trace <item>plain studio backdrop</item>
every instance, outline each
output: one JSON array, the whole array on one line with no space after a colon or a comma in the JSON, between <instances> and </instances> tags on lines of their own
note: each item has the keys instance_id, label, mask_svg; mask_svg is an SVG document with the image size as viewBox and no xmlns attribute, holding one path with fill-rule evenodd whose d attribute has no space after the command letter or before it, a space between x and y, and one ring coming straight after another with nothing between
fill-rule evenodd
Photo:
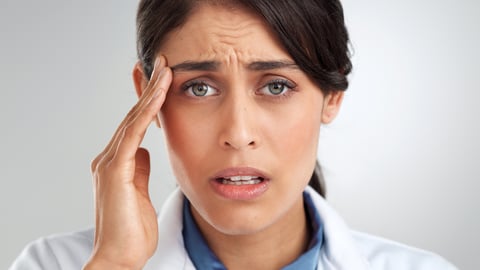
<instances>
[{"instance_id":1,"label":"plain studio backdrop","mask_svg":"<svg viewBox=\"0 0 480 270\"><path fill-rule=\"evenodd\" d=\"M368 1L344 0L343 4L354 50L354 70L341 113L333 124L323 127L320 140L319 157L324 168L328 186L328 199L353 228L389 238L439 253L463 269L480 269L478 250L480 221L478 188L480 160L480 78L478 65L480 61L480 2L475 0L372 0ZM131 78L131 71L136 60L135 37L135 20L137 1L67 1L63 0L25 1L2 0L0 4L0 125L0 178L3 184L0 190L0 236L1 242L0 269L6 269L27 243L42 236L86 228L93 225L93 200L89 163L106 145L117 126L137 99ZM152 125L144 142L151 152L153 167L151 189L154 203L159 209L166 196L175 186L165 149L162 131Z\"/></svg>"}]
</instances>

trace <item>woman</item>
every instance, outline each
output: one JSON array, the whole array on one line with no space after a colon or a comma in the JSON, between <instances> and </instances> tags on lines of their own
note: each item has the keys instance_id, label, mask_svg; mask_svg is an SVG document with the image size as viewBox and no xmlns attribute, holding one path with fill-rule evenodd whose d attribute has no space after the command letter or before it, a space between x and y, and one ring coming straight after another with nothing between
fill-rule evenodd
<instances>
[{"instance_id":1,"label":"woman","mask_svg":"<svg viewBox=\"0 0 480 270\"><path fill-rule=\"evenodd\" d=\"M320 173L315 167L320 126L331 122L339 111L351 66L348 53L348 35L344 24L342 7L337 0L314 1L260 0L242 1L177 1L144 0L140 3L137 21L139 63L134 67L133 76L139 100L126 117L103 152L92 163L95 189L96 211L96 229L41 240L29 246L14 263L12 269L175 269L455 269L449 263L435 255L371 236L350 231L324 200ZM164 130L171 162L179 188L165 204L158 216L150 202L148 187L150 167L148 151L140 147L146 129L153 120Z\"/></svg>"}]
</instances>

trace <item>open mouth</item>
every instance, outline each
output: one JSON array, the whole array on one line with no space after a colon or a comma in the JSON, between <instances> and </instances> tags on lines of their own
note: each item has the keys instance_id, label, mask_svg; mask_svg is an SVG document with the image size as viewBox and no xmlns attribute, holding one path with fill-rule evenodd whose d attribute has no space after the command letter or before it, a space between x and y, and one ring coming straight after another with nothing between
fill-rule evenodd
<instances>
[{"instance_id":1,"label":"open mouth","mask_svg":"<svg viewBox=\"0 0 480 270\"><path fill-rule=\"evenodd\" d=\"M221 177L214 179L218 182L225 185L239 185L237 186L244 185L251 185L258 184L266 180L262 177L256 176L232 176L230 177Z\"/></svg>"},{"instance_id":2,"label":"open mouth","mask_svg":"<svg viewBox=\"0 0 480 270\"><path fill-rule=\"evenodd\" d=\"M247 201L254 200L260 197L269 189L270 177L266 174L259 170L251 167L230 167L218 172L211 179L212 187L217 194L229 200L238 200Z\"/></svg>"}]
</instances>

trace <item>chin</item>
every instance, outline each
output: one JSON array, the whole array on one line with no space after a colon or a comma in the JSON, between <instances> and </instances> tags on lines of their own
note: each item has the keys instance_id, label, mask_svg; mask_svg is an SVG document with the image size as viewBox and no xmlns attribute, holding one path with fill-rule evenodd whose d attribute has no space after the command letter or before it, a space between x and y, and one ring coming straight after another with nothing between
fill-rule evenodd
<instances>
[{"instance_id":1,"label":"chin","mask_svg":"<svg viewBox=\"0 0 480 270\"><path fill-rule=\"evenodd\" d=\"M211 211L206 216L202 215L202 219L208 223L212 228L221 233L227 235L251 235L263 231L275 222L275 212L272 208L264 209L267 211L262 211L260 206L256 205L251 205L247 206L243 205L242 206L226 207L223 209L216 209Z\"/></svg>"}]
</instances>

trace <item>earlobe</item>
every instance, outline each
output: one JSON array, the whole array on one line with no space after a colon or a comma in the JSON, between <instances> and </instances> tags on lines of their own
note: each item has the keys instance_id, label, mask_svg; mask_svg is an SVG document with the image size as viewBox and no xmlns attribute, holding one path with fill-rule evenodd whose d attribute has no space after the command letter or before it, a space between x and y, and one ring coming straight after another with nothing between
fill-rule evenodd
<instances>
[{"instance_id":1,"label":"earlobe","mask_svg":"<svg viewBox=\"0 0 480 270\"><path fill-rule=\"evenodd\" d=\"M338 114L339 111L343 100L344 95L344 91L334 91L325 96L322 114L322 123L324 124L328 124L332 122Z\"/></svg>"},{"instance_id":2,"label":"earlobe","mask_svg":"<svg viewBox=\"0 0 480 270\"><path fill-rule=\"evenodd\" d=\"M139 99L146 88L148 84L148 80L145 75L143 69L142 65L140 61L138 61L135 65L133 69L132 75L137 95ZM157 127L161 128L160 121L158 114L155 118L155 122L157 126Z\"/></svg>"}]
</instances>

